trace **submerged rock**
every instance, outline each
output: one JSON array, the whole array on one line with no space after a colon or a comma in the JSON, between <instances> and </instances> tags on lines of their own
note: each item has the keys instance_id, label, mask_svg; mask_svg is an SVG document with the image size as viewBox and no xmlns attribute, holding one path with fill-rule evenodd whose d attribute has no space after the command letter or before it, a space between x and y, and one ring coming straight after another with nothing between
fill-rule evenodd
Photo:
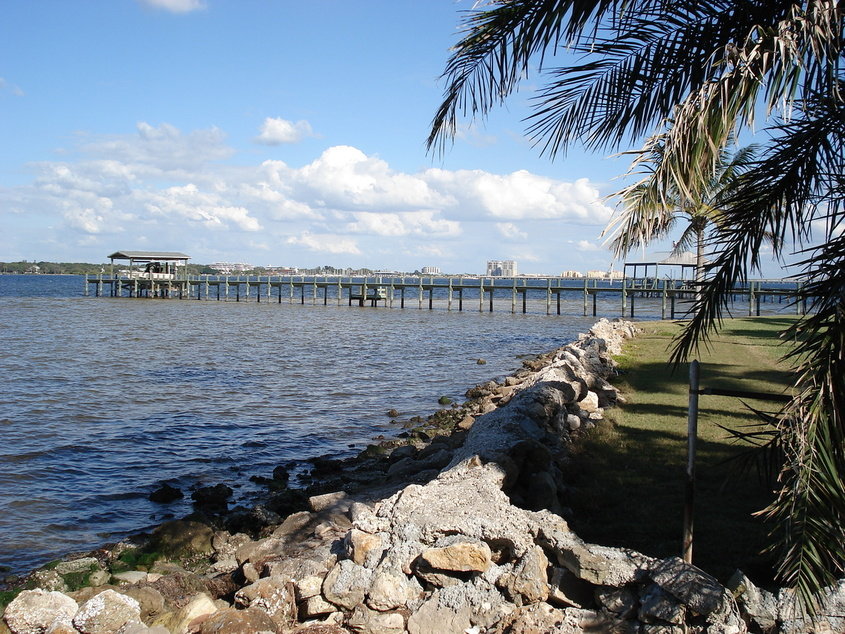
<instances>
[{"instance_id":1,"label":"submerged rock","mask_svg":"<svg viewBox=\"0 0 845 634\"><path fill-rule=\"evenodd\" d=\"M228 486L222 483L215 485L202 487L193 492L191 496L198 508L206 509L212 511L226 510L228 504L228 500L233 494L233 490Z\"/></svg>"},{"instance_id":2,"label":"submerged rock","mask_svg":"<svg viewBox=\"0 0 845 634\"><path fill-rule=\"evenodd\" d=\"M166 483L162 483L161 486L151 493L148 498L151 501L165 504L185 497L181 490Z\"/></svg>"}]
</instances>

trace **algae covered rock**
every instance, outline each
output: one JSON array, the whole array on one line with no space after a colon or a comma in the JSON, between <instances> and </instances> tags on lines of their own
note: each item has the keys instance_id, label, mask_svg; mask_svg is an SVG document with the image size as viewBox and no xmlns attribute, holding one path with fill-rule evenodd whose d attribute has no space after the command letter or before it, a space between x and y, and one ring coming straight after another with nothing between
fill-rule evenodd
<instances>
[{"instance_id":1,"label":"algae covered rock","mask_svg":"<svg viewBox=\"0 0 845 634\"><path fill-rule=\"evenodd\" d=\"M161 525L153 532L148 549L176 558L197 555L211 555L214 551L212 544L214 532L208 525L199 522L184 520L174 520Z\"/></svg>"}]
</instances>

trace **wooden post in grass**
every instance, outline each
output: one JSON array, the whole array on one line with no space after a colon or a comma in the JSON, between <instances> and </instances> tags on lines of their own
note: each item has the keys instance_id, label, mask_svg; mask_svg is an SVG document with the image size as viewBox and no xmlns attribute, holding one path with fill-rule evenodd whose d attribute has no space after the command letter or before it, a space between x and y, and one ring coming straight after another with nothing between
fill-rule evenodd
<instances>
[{"instance_id":1,"label":"wooden post in grass","mask_svg":"<svg viewBox=\"0 0 845 634\"><path fill-rule=\"evenodd\" d=\"M692 564L693 537L694 496L695 488L695 465L697 430L699 386L699 363L696 359L690 363L689 374L689 398L688 421L688 456L686 478L683 533L683 541L682 558L687 563Z\"/></svg>"}]
</instances>

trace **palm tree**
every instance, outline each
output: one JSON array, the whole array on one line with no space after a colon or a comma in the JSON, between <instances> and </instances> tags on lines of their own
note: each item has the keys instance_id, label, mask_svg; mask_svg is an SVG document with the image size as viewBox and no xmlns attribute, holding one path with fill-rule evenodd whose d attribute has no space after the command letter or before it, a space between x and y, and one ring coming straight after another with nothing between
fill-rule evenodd
<instances>
[{"instance_id":1,"label":"palm tree","mask_svg":"<svg viewBox=\"0 0 845 634\"><path fill-rule=\"evenodd\" d=\"M659 134L648 139L643 149L634 153L637 157L632 169L643 178L611 195L620 201L621 209L601 234L608 235L607 241L616 257L623 257L638 247L643 247L653 241L666 238L682 220L687 223L673 246L673 256L694 248L696 257L695 274L696 289L700 289L704 281L705 261L705 239L709 228L719 222L723 215L722 202L734 181L750 168L756 148L752 146L737 149L732 155L725 147L719 154L715 168L708 181L704 183L693 199L674 188L666 192L655 179L664 161L665 135Z\"/></svg>"},{"instance_id":2,"label":"palm tree","mask_svg":"<svg viewBox=\"0 0 845 634\"><path fill-rule=\"evenodd\" d=\"M694 201L716 173L719 157L727 141L765 112L762 130L770 136L760 159L727 189L721 205L722 222L715 225L709 246L709 275L671 358L677 362L690 356L720 322L726 308L726 291L760 268L763 242L773 238L775 256L781 257L788 243L804 250L804 296L814 309L786 334L798 341L791 359L796 367L795 398L776 421L776 432L786 455L777 499L765 513L777 523L772 535L780 553L780 572L811 608L816 590L845 573L845 279L845 43L842 0L489 0L466 14L463 36L447 61L445 97L433 120L427 146L442 152L455 133L459 115L482 116L504 101L537 66L546 83L535 96L527 132L542 153L554 159L575 142L594 149L613 149L651 134L663 134L662 159L650 178L666 200L676 193ZM549 61L563 48L580 57L573 62L551 67Z\"/></svg>"}]
</instances>

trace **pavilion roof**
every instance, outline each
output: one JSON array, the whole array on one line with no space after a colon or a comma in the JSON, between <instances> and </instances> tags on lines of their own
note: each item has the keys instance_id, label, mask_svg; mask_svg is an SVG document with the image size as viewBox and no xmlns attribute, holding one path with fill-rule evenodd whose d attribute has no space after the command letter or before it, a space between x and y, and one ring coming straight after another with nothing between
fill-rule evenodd
<instances>
[{"instance_id":1,"label":"pavilion roof","mask_svg":"<svg viewBox=\"0 0 845 634\"><path fill-rule=\"evenodd\" d=\"M191 257L183 253L179 252L149 251L133 251L125 250L123 251L118 251L108 256L110 260L154 261L187 261Z\"/></svg>"},{"instance_id":2,"label":"pavilion roof","mask_svg":"<svg viewBox=\"0 0 845 634\"><path fill-rule=\"evenodd\" d=\"M625 262L624 266L646 266L663 265L689 267L696 267L696 255L689 251L677 254L671 254L667 257L661 259L656 255L651 257L655 258L643 261L635 262Z\"/></svg>"}]
</instances>

